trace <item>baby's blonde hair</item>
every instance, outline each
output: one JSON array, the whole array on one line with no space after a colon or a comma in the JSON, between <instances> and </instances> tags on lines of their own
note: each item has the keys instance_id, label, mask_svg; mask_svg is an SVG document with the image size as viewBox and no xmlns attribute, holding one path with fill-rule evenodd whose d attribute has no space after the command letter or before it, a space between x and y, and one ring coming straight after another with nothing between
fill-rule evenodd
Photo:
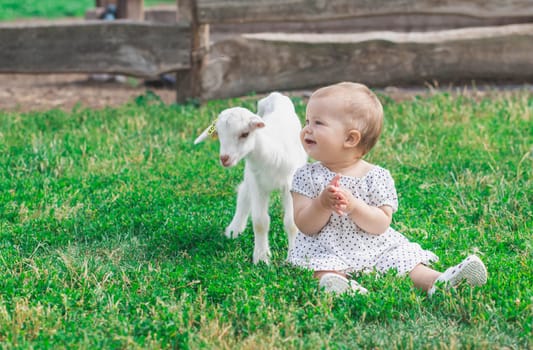
<instances>
[{"instance_id":1,"label":"baby's blonde hair","mask_svg":"<svg viewBox=\"0 0 533 350\"><path fill-rule=\"evenodd\" d=\"M346 82L342 82L317 89L310 98L332 97L344 100L343 108L344 112L343 116L349 128L353 128L359 131L361 136L359 147L363 155L369 152L377 142L382 130L383 122L383 108L377 96L366 86L360 83Z\"/></svg>"}]
</instances>

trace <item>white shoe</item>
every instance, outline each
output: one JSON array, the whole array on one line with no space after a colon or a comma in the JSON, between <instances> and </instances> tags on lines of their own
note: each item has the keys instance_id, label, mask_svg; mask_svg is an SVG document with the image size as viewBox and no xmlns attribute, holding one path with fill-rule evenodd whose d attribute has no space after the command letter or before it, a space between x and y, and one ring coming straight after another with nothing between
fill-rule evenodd
<instances>
[{"instance_id":1,"label":"white shoe","mask_svg":"<svg viewBox=\"0 0 533 350\"><path fill-rule=\"evenodd\" d=\"M326 273L320 278L319 285L322 288L327 292L341 294L348 292L356 292L362 294L367 294L368 290L361 286L354 280L349 280L341 275L334 273Z\"/></svg>"},{"instance_id":2,"label":"white shoe","mask_svg":"<svg viewBox=\"0 0 533 350\"><path fill-rule=\"evenodd\" d=\"M368 290L360 285L359 283L354 280L349 280L350 284L351 290L355 292L363 295L368 294Z\"/></svg>"},{"instance_id":3,"label":"white shoe","mask_svg":"<svg viewBox=\"0 0 533 350\"><path fill-rule=\"evenodd\" d=\"M471 255L457 265L449 268L437 278L432 288L427 293L431 296L436 290L436 286L439 282L444 284L446 288L454 287L464 280L471 285L478 286L485 284L487 280L487 271L485 266L481 260L475 255Z\"/></svg>"}]
</instances>

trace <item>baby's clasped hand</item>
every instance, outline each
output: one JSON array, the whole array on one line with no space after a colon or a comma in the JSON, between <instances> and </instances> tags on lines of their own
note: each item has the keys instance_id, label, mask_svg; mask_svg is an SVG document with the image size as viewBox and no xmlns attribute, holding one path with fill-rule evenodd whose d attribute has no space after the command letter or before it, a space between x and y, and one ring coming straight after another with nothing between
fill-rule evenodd
<instances>
[{"instance_id":1,"label":"baby's clasped hand","mask_svg":"<svg viewBox=\"0 0 533 350\"><path fill-rule=\"evenodd\" d=\"M341 174L337 174L330 182L320 195L320 202L323 208L330 210L340 215L346 215L346 210L348 206L349 201L346 195L346 191L340 187L340 182Z\"/></svg>"}]
</instances>

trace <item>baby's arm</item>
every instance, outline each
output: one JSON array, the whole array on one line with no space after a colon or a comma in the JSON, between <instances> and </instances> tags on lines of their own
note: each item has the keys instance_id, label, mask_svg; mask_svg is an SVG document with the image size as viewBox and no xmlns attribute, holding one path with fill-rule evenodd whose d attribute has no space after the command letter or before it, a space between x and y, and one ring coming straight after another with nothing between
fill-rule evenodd
<instances>
[{"instance_id":1,"label":"baby's arm","mask_svg":"<svg viewBox=\"0 0 533 350\"><path fill-rule=\"evenodd\" d=\"M362 200L353 198L352 206L348 205L348 214L356 224L368 233L379 235L385 232L390 226L392 219L392 209L390 206L386 205L378 207L371 206L363 202Z\"/></svg>"},{"instance_id":2,"label":"baby's arm","mask_svg":"<svg viewBox=\"0 0 533 350\"><path fill-rule=\"evenodd\" d=\"M362 229L369 233L378 235L384 233L391 224L393 211L391 207L387 205L379 206L381 207L370 206L360 199L354 197L352 193L342 188L337 187L337 192L342 210Z\"/></svg>"},{"instance_id":3,"label":"baby's arm","mask_svg":"<svg viewBox=\"0 0 533 350\"><path fill-rule=\"evenodd\" d=\"M338 177L335 177L326 188L322 191L318 197L312 198L293 192L292 194L293 200L295 224L302 233L311 236L318 234L322 228L326 225L330 218L332 211L339 211L338 207L339 195L337 194L336 187L338 181Z\"/></svg>"}]
</instances>

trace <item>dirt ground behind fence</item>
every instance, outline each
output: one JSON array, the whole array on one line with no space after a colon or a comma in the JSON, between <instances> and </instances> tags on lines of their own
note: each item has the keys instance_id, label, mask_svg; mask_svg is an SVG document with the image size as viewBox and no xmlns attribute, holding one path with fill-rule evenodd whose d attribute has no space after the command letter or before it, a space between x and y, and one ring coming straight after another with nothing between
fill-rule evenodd
<instances>
[{"instance_id":1,"label":"dirt ground behind fence","mask_svg":"<svg viewBox=\"0 0 533 350\"><path fill-rule=\"evenodd\" d=\"M144 93L148 87L140 82L128 79L124 82L105 82L92 80L85 74L37 75L13 74L0 74L0 110L24 112L31 111L42 111L57 108L65 110L69 110L78 105L82 107L97 108L112 107L121 105ZM149 87L167 103L174 102L176 93L174 89Z\"/></svg>"},{"instance_id":2,"label":"dirt ground behind fence","mask_svg":"<svg viewBox=\"0 0 533 350\"><path fill-rule=\"evenodd\" d=\"M119 106L131 101L136 97L150 90L157 94L165 103L170 104L175 102L176 91L173 87L146 86L141 80L130 79L120 82L115 81L107 82L94 80L87 74L32 75L24 74L0 74L0 111L15 112L43 111L57 108L68 111L77 106L96 109ZM492 83L494 84L455 86L439 86L431 85L415 87L389 87L379 90L395 100L403 100L412 98L417 95L429 95L438 90L445 90L457 93L464 93L480 97L499 91L511 92L518 90L524 90L533 94L533 84L527 84L513 85ZM311 90L287 92L292 95L308 97Z\"/></svg>"}]
</instances>

